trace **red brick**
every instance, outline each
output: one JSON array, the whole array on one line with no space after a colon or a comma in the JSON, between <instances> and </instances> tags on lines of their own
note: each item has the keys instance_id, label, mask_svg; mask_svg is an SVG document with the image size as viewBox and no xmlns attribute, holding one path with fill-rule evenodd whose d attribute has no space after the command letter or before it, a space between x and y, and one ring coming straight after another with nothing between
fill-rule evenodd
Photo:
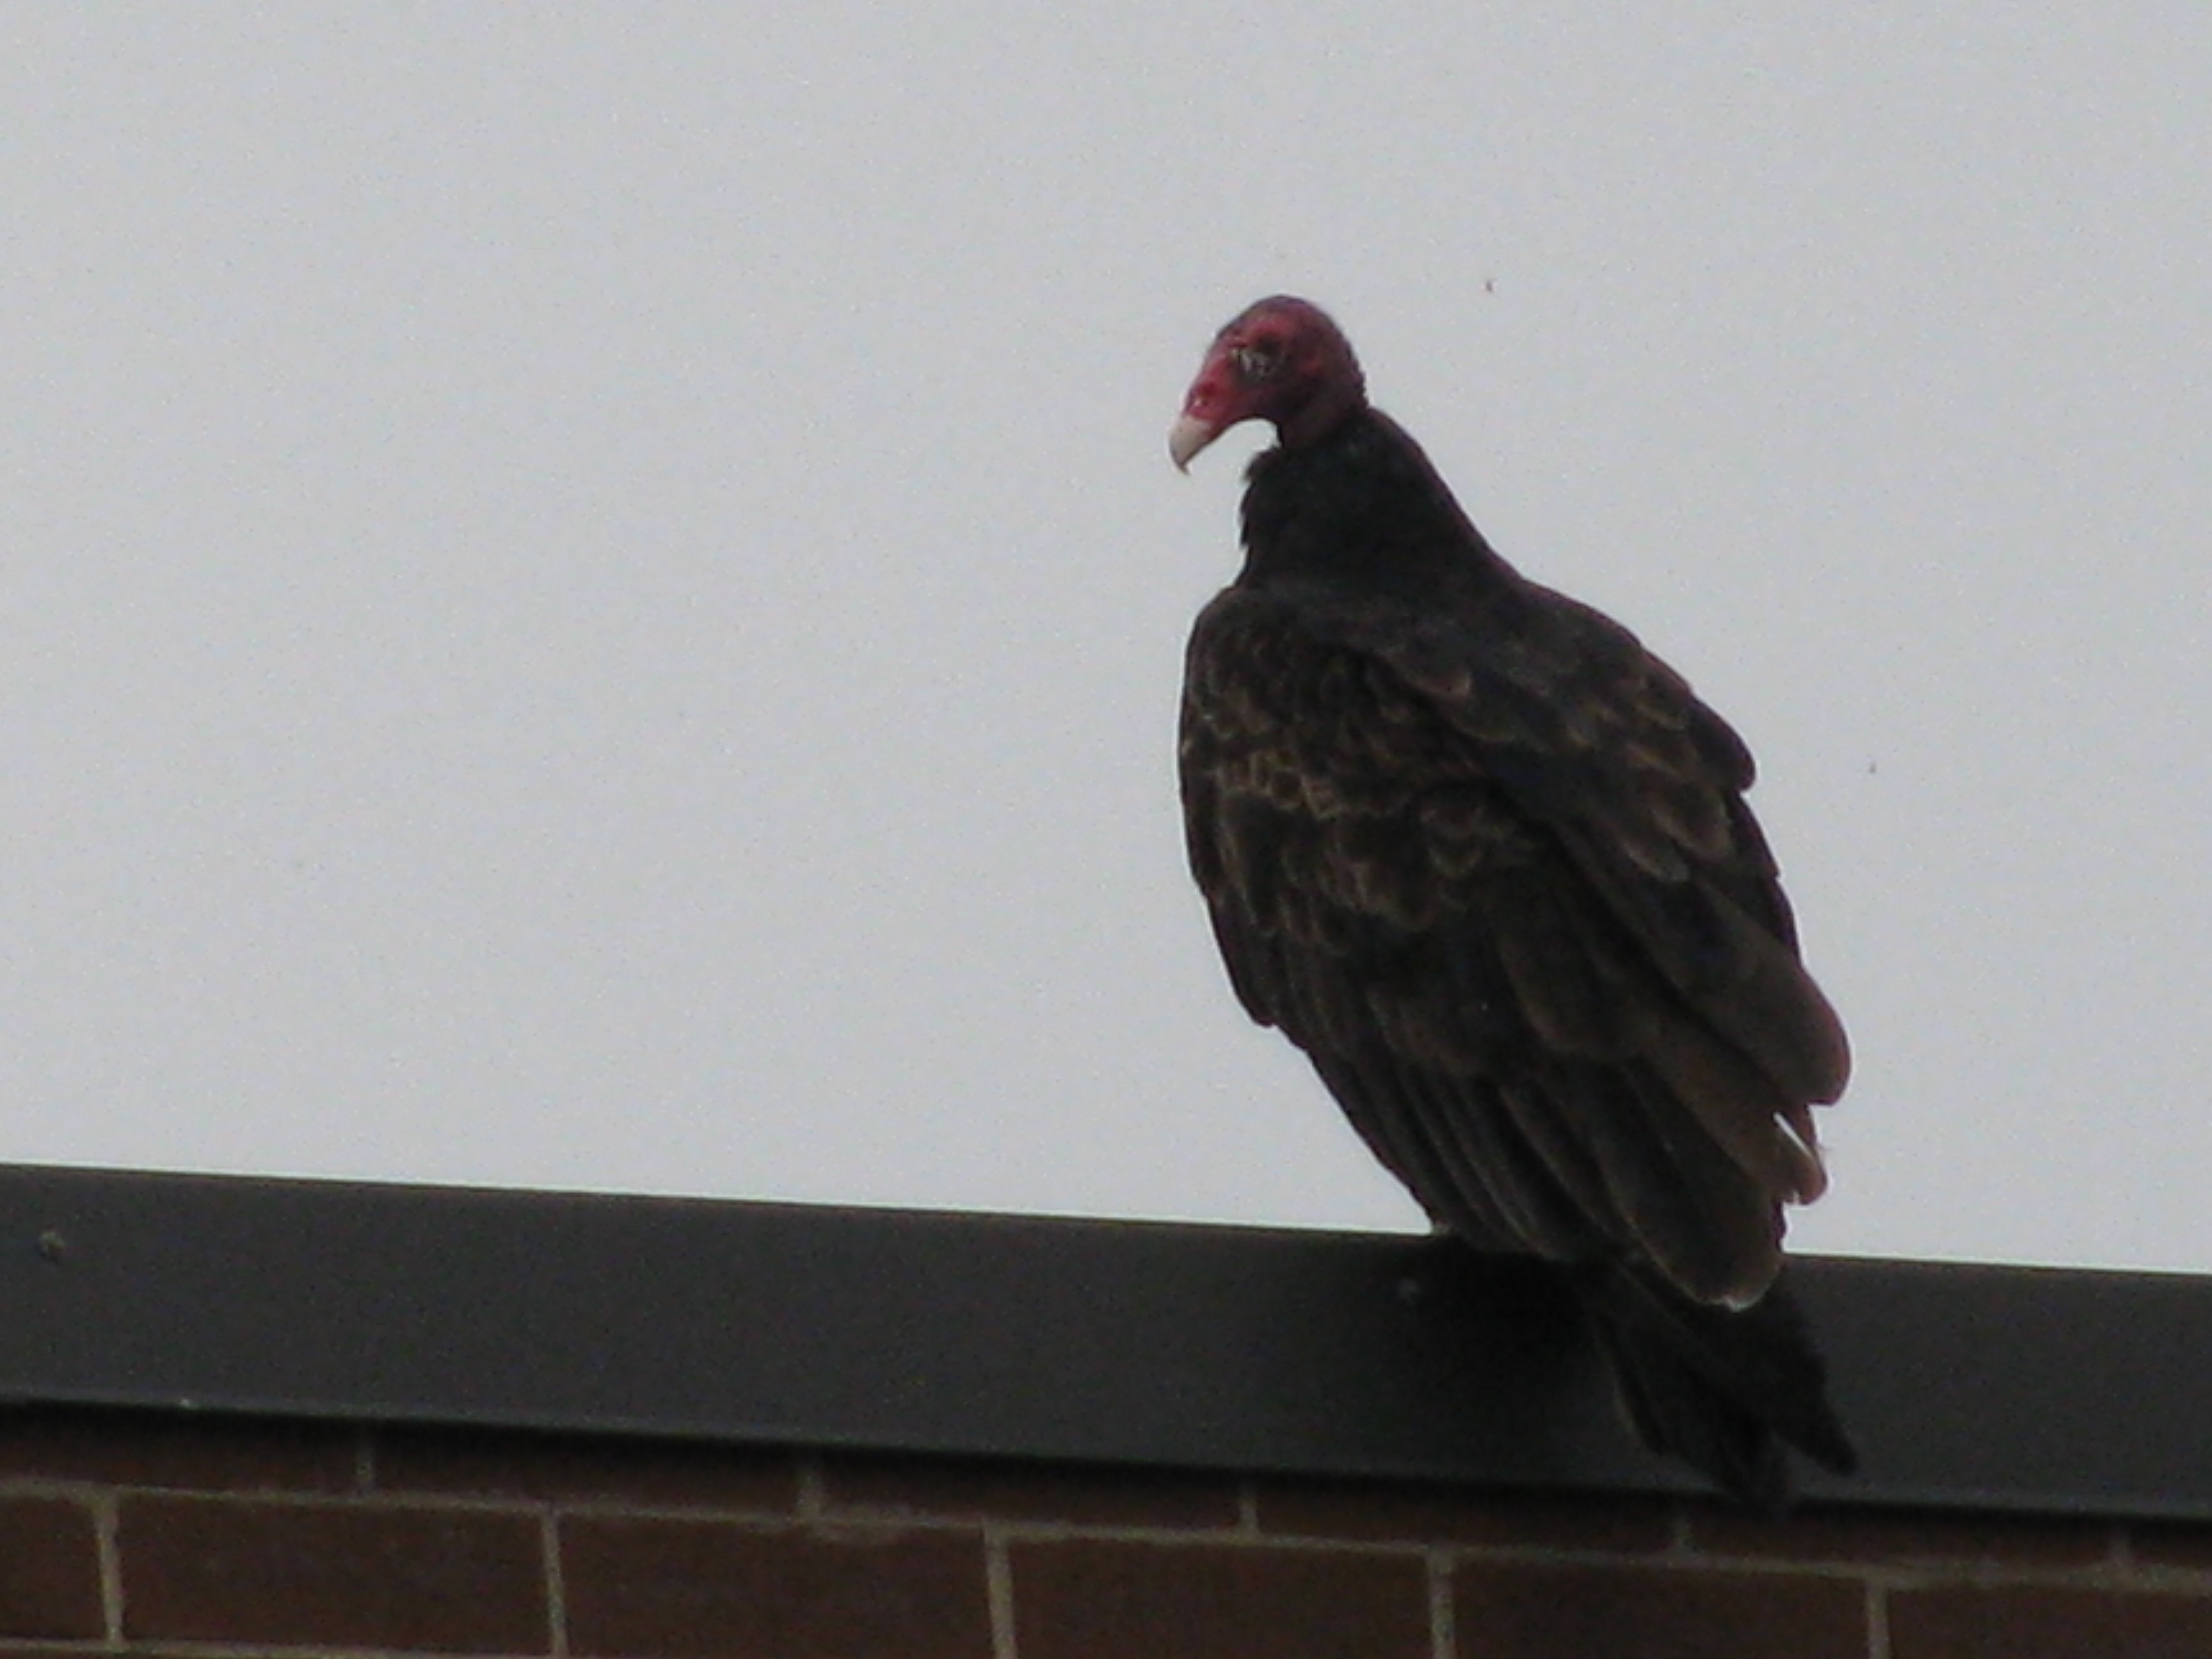
<instances>
[{"instance_id":1,"label":"red brick","mask_svg":"<svg viewBox=\"0 0 2212 1659\"><path fill-rule=\"evenodd\" d=\"M1073 1539L1012 1546L1010 1552L1018 1649L1024 1659L1427 1659L1432 1650L1426 1564L1412 1555L1232 1545L1170 1545Z\"/></svg>"},{"instance_id":2,"label":"red brick","mask_svg":"<svg viewBox=\"0 0 2212 1659\"><path fill-rule=\"evenodd\" d=\"M990 1659L992 1644L984 1551L980 1534L757 1527L688 1519L571 1516L560 1522L561 1558L570 1651L579 1655L858 1659Z\"/></svg>"},{"instance_id":3,"label":"red brick","mask_svg":"<svg viewBox=\"0 0 2212 1659\"><path fill-rule=\"evenodd\" d=\"M1459 1651L1491 1659L1865 1659L1869 1643L1863 1588L1856 1583L1794 1575L1605 1565L1465 1563L1454 1574L1454 1617Z\"/></svg>"},{"instance_id":4,"label":"red brick","mask_svg":"<svg viewBox=\"0 0 2212 1659\"><path fill-rule=\"evenodd\" d=\"M0 1498L0 1637L99 1638L105 1633L96 1529L91 1510L81 1504L57 1498L21 1497Z\"/></svg>"},{"instance_id":5,"label":"red brick","mask_svg":"<svg viewBox=\"0 0 2212 1659\"><path fill-rule=\"evenodd\" d=\"M825 1496L833 1510L963 1519L997 1519L1093 1525L1215 1529L1233 1528L1241 1517L1237 1485L1229 1479L1133 1470L903 1457L846 1455L830 1459L824 1468Z\"/></svg>"},{"instance_id":6,"label":"red brick","mask_svg":"<svg viewBox=\"0 0 2212 1659\"><path fill-rule=\"evenodd\" d=\"M546 1651L550 1636L541 1530L531 1516L343 1503L291 1504L220 1498L126 1496L120 1507L119 1542L125 1635L136 1640L175 1639L519 1653Z\"/></svg>"},{"instance_id":7,"label":"red brick","mask_svg":"<svg viewBox=\"0 0 2212 1659\"><path fill-rule=\"evenodd\" d=\"M374 1441L372 1483L377 1490L522 1498L572 1504L609 1502L653 1507L695 1507L791 1516L795 1513L799 1489L798 1461L788 1453L645 1440L636 1442L459 1430L385 1430Z\"/></svg>"},{"instance_id":8,"label":"red brick","mask_svg":"<svg viewBox=\"0 0 2212 1659\"><path fill-rule=\"evenodd\" d=\"M1640 1553L1661 1552L1672 1541L1674 1504L1664 1499L1506 1492L1348 1483L1263 1482L1255 1492L1260 1530L1277 1535Z\"/></svg>"},{"instance_id":9,"label":"red brick","mask_svg":"<svg viewBox=\"0 0 2212 1659\"><path fill-rule=\"evenodd\" d=\"M2092 1566L2111 1559L2116 1529L2109 1523L2074 1520L1899 1511L1805 1510L1777 1520L1717 1504L1698 1505L1691 1510L1690 1537L1693 1547L1716 1555L1852 1564L1936 1562L2045 1567Z\"/></svg>"},{"instance_id":10,"label":"red brick","mask_svg":"<svg viewBox=\"0 0 2212 1659\"><path fill-rule=\"evenodd\" d=\"M2174 1595L2018 1586L1958 1587L1893 1592L1889 1607L1891 1659L2084 1659L2090 1656L2124 1656L2126 1659L2198 1659L2212 1651L2212 1599Z\"/></svg>"},{"instance_id":11,"label":"red brick","mask_svg":"<svg viewBox=\"0 0 2212 1659\"><path fill-rule=\"evenodd\" d=\"M349 1429L276 1419L194 1417L187 1414L54 1408L13 1408L0 1416L0 1476L204 1491L282 1490L343 1493L355 1486L356 1433Z\"/></svg>"}]
</instances>

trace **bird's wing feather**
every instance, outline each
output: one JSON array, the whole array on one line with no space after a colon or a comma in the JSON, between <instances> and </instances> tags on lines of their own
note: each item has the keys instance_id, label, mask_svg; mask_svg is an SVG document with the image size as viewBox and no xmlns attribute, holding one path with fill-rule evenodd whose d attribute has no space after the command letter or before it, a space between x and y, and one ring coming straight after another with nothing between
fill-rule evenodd
<instances>
[{"instance_id":1,"label":"bird's wing feather","mask_svg":"<svg viewBox=\"0 0 2212 1659\"><path fill-rule=\"evenodd\" d=\"M1845 1069L1840 1028L1797 963L1771 860L1740 799L1751 764L1735 737L1627 634L1566 600L1532 589L1532 613L1478 637L1465 621L1373 605L1304 606L1285 597L1231 588L1200 618L1188 661L1181 757L1191 860L1237 994L1255 1019L1280 1027L1309 1054L1371 1147L1437 1217L1485 1242L1556 1257L1641 1255L1694 1296L1742 1301L1762 1290L1779 1261L1776 1200L1818 1189L1804 1102L1832 1096Z\"/></svg>"},{"instance_id":2,"label":"bird's wing feather","mask_svg":"<svg viewBox=\"0 0 2212 1659\"><path fill-rule=\"evenodd\" d=\"M1754 781L1752 757L1737 735L1626 629L1566 597L1526 584L1509 597L1512 611L1475 635L1462 621L1429 617L1417 629L1392 625L1387 609L1367 608L1348 623L1346 641L1386 665L1481 750L1486 768L1522 810L1555 831L1586 879L1672 985L1714 1030L1802 1102L1838 1098L1849 1076L1848 1048L1840 1022L1797 957L1795 927L1770 851L1741 794Z\"/></svg>"}]
</instances>

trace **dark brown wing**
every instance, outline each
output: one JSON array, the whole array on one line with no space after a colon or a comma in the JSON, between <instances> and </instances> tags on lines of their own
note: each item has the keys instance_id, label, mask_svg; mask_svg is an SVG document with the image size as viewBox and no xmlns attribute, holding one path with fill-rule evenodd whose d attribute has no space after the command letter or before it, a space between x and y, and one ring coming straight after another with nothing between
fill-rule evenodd
<instances>
[{"instance_id":1,"label":"dark brown wing","mask_svg":"<svg viewBox=\"0 0 2212 1659\"><path fill-rule=\"evenodd\" d=\"M1820 1190L1808 1105L1839 1092L1848 1065L1840 1025L1801 966L1771 860L1741 797L1752 767L1735 736L1623 629L1561 597L1524 586L1471 620L1237 587L1200 617L1188 657L1180 755L1190 857L1237 992L1255 1019L1279 1027L1306 1052L1370 1145L1437 1218L1476 1242L1562 1260L1642 1259L1692 1297L1741 1304L1759 1296L1779 1267L1779 1202Z\"/></svg>"}]
</instances>

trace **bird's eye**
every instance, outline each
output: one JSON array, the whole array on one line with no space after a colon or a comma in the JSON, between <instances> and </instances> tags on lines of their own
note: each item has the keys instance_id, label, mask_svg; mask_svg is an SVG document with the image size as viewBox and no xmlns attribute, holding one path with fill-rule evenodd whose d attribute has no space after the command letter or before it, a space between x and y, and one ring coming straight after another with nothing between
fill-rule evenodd
<instances>
[{"instance_id":1,"label":"bird's eye","mask_svg":"<svg viewBox=\"0 0 2212 1659\"><path fill-rule=\"evenodd\" d=\"M1277 371L1282 361L1279 348L1265 342L1236 347L1231 355L1240 376L1249 382L1266 380Z\"/></svg>"}]
</instances>

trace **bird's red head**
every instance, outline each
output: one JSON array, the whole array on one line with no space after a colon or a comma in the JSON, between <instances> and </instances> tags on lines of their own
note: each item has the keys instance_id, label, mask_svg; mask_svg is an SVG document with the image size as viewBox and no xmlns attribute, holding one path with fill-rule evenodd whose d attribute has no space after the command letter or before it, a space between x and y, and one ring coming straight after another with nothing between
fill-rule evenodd
<instances>
[{"instance_id":1,"label":"bird's red head","mask_svg":"<svg viewBox=\"0 0 2212 1659\"><path fill-rule=\"evenodd\" d=\"M1304 300L1280 295L1257 301L1222 328L1210 346L1170 435L1170 455L1180 470L1224 431L1248 419L1266 419L1275 424L1279 442L1288 448L1318 439L1365 404L1364 377L1344 334L1324 312Z\"/></svg>"}]
</instances>

